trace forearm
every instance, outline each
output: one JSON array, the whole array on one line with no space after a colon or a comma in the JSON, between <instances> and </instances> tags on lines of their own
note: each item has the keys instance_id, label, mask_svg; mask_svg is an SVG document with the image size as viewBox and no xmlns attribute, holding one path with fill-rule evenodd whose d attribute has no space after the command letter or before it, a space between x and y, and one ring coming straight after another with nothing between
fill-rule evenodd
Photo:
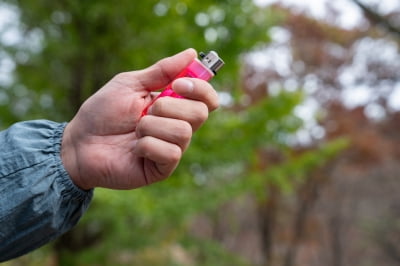
<instances>
[{"instance_id":1,"label":"forearm","mask_svg":"<svg viewBox=\"0 0 400 266\"><path fill-rule=\"evenodd\" d=\"M24 254L43 245L72 228L78 221L87 208L92 197L92 191L84 191L75 186L63 166L60 156L61 141L65 125L42 120L19 123L0 133L0 223L0 261L7 260Z\"/></svg>"}]
</instances>

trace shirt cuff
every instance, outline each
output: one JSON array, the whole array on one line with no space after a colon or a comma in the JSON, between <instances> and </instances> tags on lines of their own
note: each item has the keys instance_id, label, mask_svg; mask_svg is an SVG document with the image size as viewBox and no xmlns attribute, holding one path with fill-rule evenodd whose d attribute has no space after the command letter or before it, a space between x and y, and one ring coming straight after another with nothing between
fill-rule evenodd
<instances>
[{"instance_id":1,"label":"shirt cuff","mask_svg":"<svg viewBox=\"0 0 400 266\"><path fill-rule=\"evenodd\" d=\"M87 190L83 190L77 186L73 183L72 179L65 168L62 162L61 155L61 149L62 139L65 128L67 124L66 122L58 124L55 129L52 138L52 146L54 149L54 153L53 153L55 157L56 167L58 169L59 173L57 180L61 186L65 187L63 194L68 194L72 198L79 201L90 201L93 195L94 189Z\"/></svg>"}]
</instances>

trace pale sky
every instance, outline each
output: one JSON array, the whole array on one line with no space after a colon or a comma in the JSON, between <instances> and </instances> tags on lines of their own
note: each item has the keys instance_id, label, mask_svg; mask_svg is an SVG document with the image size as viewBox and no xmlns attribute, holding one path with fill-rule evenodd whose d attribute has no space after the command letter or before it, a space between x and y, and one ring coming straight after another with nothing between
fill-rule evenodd
<instances>
[{"instance_id":1,"label":"pale sky","mask_svg":"<svg viewBox=\"0 0 400 266\"><path fill-rule=\"evenodd\" d=\"M342 26L346 28L351 28L359 24L362 18L362 14L359 8L350 0L336 0L332 1L330 0L254 0L255 3L262 6L270 5L275 3L279 3L281 4L295 9L304 11L308 13L317 18L326 18L327 10L327 4L334 10L338 12L338 16L331 18L336 25ZM400 7L400 0L362 0L363 3L370 5L378 5L378 9L380 13L384 14L391 10L395 9Z\"/></svg>"},{"instance_id":2,"label":"pale sky","mask_svg":"<svg viewBox=\"0 0 400 266\"><path fill-rule=\"evenodd\" d=\"M342 93L342 99L345 105L351 108L360 105L366 105L365 111L367 116L374 119L381 119L385 114L381 106L370 102L376 97L376 88L371 88L361 84L357 84L356 78L365 73L366 61L369 56L377 56L383 60L390 60L393 62L399 62L399 70L400 68L400 57L398 45L385 41L366 38L358 43L355 48L357 52L353 63L343 70L339 77L344 89ZM337 26L349 29L362 26L367 21L363 21L362 11L350 0L253 0L257 5L264 6L279 3L292 9L304 12L318 19L323 19ZM290 33L286 29L279 27L270 29L270 34L273 41L266 50L254 54L255 62L259 67L264 67L273 68L285 77L290 68L296 62L292 62L291 53L286 44L291 38ZM296 142L305 144L310 143L312 138L320 138L324 136L324 130L317 124L314 116L320 108L319 104L311 97L307 97L303 104L296 107L295 112L298 117L302 118L305 124L303 129L299 130L296 135ZM374 6L381 14L385 14L396 9L400 9L400 0L362 0L362 2L370 6ZM400 110L400 83L394 84L394 91L389 97L389 107L395 110ZM318 79L311 76L309 81L306 81L305 88L306 92L312 93L318 85L314 82ZM282 89L279 84L274 86L273 81L270 85L271 88ZM328 16L329 9L335 11L336 16ZM378 88L382 91L386 88ZM381 42L377 46L376 42ZM380 52L375 50L380 48ZM284 87L287 89L285 81Z\"/></svg>"}]
</instances>

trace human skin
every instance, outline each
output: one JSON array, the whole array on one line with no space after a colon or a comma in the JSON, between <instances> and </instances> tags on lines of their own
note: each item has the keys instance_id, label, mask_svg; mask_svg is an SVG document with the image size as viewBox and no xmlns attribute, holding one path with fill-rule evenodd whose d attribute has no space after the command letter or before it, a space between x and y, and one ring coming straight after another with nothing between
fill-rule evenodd
<instances>
[{"instance_id":1,"label":"human skin","mask_svg":"<svg viewBox=\"0 0 400 266\"><path fill-rule=\"evenodd\" d=\"M62 138L61 156L64 166L75 185L85 190L97 187L103 187L113 189L133 189L163 180L172 174L190 143L193 133L207 120L209 113L218 107L218 97L216 92L208 82L194 78L185 78L173 79L198 55L194 49L188 49L178 54L161 60L146 69L118 74L87 100L66 127ZM153 92L161 89L171 82L173 90L185 98L162 97L156 100L149 109L147 115L142 117L142 111L157 95Z\"/></svg>"}]
</instances>

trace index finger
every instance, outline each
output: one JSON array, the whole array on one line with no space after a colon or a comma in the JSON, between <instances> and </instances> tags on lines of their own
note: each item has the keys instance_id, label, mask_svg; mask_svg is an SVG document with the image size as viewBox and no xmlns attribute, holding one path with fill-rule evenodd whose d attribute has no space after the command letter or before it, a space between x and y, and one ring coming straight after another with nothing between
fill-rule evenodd
<instances>
[{"instance_id":1,"label":"index finger","mask_svg":"<svg viewBox=\"0 0 400 266\"><path fill-rule=\"evenodd\" d=\"M200 101L207 105L209 112L213 111L219 107L218 95L216 91L211 84L206 81L200 79L194 78L179 78L172 83L172 89L178 94L185 98Z\"/></svg>"}]
</instances>

